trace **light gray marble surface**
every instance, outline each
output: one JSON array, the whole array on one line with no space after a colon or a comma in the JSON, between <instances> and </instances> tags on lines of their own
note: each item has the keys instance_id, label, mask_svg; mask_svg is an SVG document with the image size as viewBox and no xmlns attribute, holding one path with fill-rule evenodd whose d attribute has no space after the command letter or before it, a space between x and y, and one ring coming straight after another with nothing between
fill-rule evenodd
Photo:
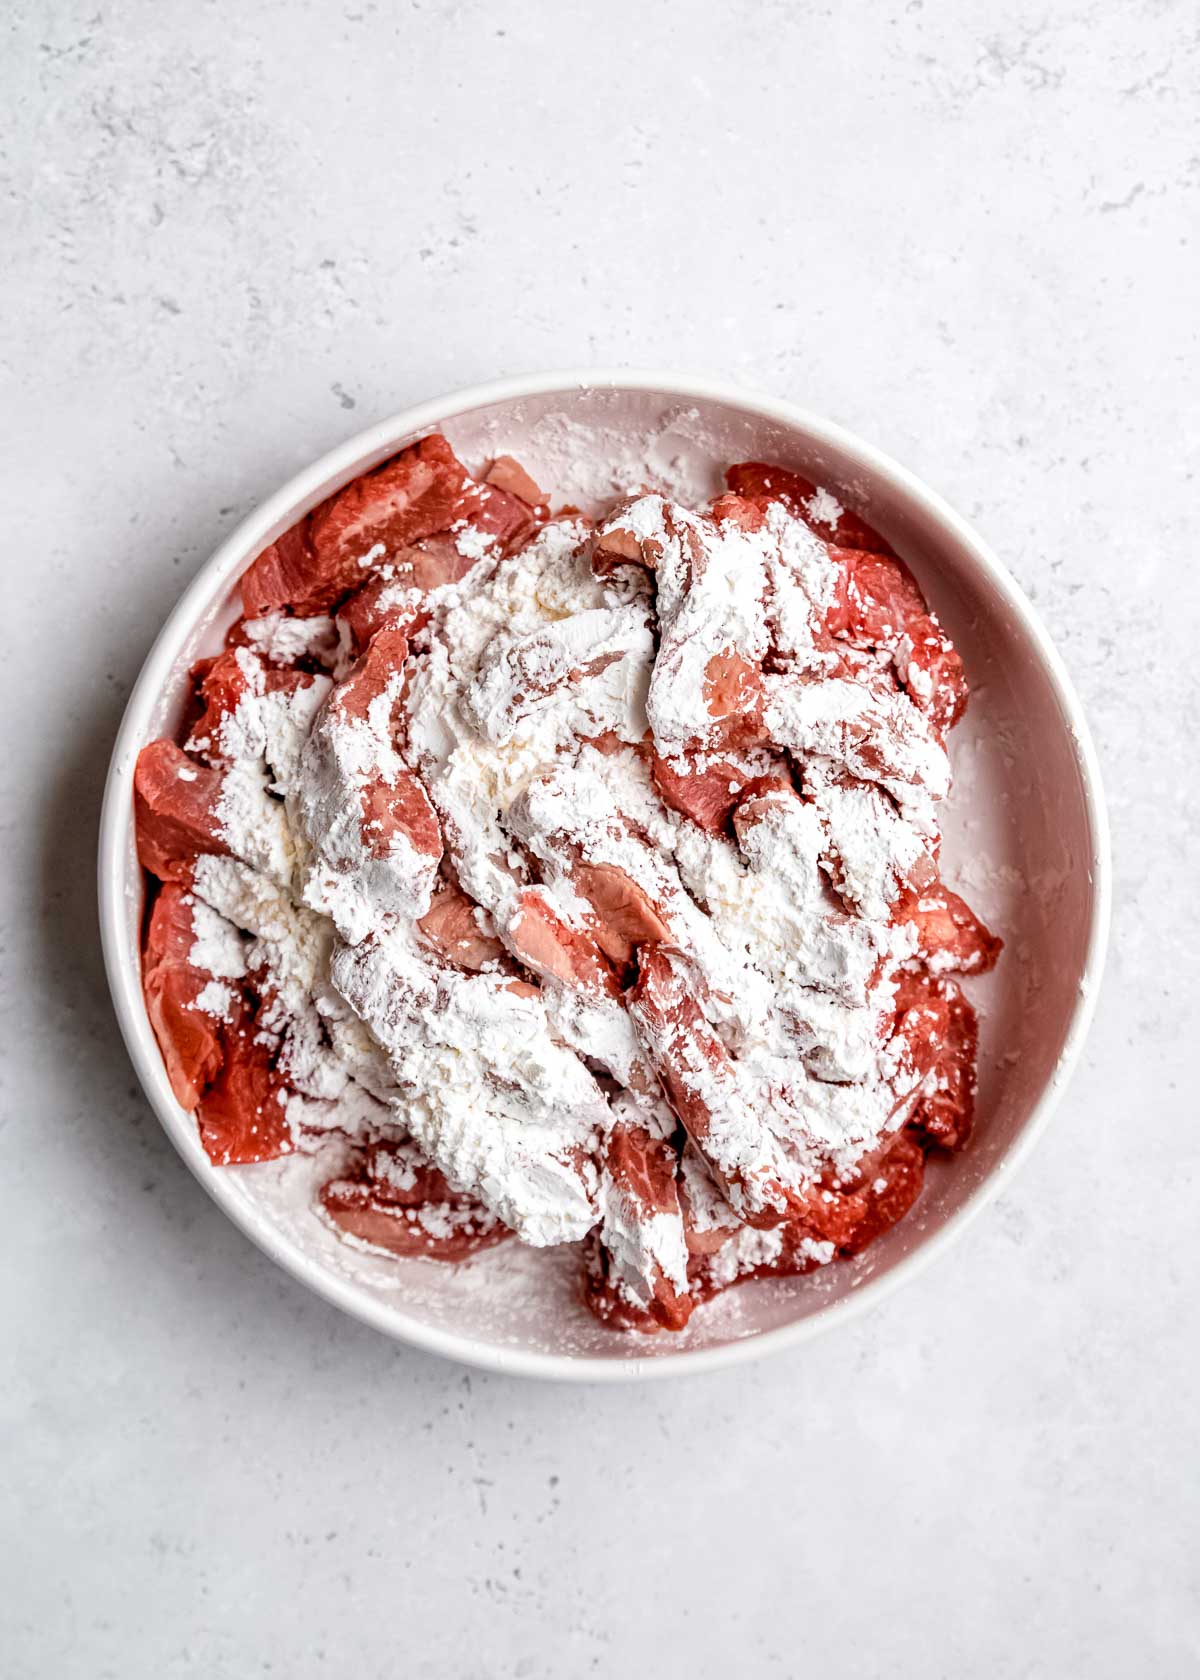
<instances>
[{"instance_id":1,"label":"light gray marble surface","mask_svg":"<svg viewBox=\"0 0 1200 1680\"><path fill-rule=\"evenodd\" d=\"M4 1233L0 1669L8 1679L85 1677L747 1675L1062 1677L1195 1674L1198 1655L1197 1267L1198 755L1200 22L1192 1L909 0L909 4L542 4L289 0L38 0L6 10L2 70L5 681L3 754L5 1015L0 1197ZM1115 832L1117 904L1110 966L1086 1059L1051 1133L1013 1188L937 1267L869 1317L791 1356L707 1379L630 1391L571 1390L482 1377L393 1346L307 1294L249 1246L186 1175L138 1092L106 999L95 934L93 854L104 764L125 694L179 588L239 517L301 464L363 424L424 396L508 371L583 363L673 366L731 376L837 417L909 463L976 521L1039 604L1080 686L1103 755Z\"/></svg>"}]
</instances>

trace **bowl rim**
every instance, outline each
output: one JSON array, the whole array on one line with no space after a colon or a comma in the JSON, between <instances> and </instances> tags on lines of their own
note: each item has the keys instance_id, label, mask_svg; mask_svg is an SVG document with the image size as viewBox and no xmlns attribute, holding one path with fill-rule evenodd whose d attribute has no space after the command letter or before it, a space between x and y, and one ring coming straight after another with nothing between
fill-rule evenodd
<instances>
[{"instance_id":1,"label":"bowl rim","mask_svg":"<svg viewBox=\"0 0 1200 1680\"><path fill-rule=\"evenodd\" d=\"M1112 896L1110 835L1098 759L1074 684L1030 601L988 545L948 503L892 457L846 429L797 405L722 380L658 370L586 369L527 374L470 386L405 409L358 432L300 470L240 521L194 576L158 632L132 690L116 736L103 796L98 853L99 924L106 972L121 1033L143 1089L174 1147L214 1201L251 1241L308 1288L352 1316L399 1341L486 1371L560 1381L631 1382L719 1370L799 1345L878 1304L940 1257L1008 1183L1041 1138L1073 1073L1094 1013L1106 953ZM798 1321L711 1348L625 1358L547 1353L490 1343L413 1319L313 1258L242 1196L234 1179L207 1162L193 1119L174 1099L143 1003L140 951L129 933L126 900L133 766L153 712L182 646L203 613L291 513L344 474L346 481L396 445L479 408L581 389L652 391L670 401L715 401L804 434L811 442L837 449L939 524L1004 599L1043 668L1064 717L1082 786L1091 843L1091 906L1086 951L1079 991L1058 1062L1015 1142L950 1218L908 1255L846 1296Z\"/></svg>"}]
</instances>

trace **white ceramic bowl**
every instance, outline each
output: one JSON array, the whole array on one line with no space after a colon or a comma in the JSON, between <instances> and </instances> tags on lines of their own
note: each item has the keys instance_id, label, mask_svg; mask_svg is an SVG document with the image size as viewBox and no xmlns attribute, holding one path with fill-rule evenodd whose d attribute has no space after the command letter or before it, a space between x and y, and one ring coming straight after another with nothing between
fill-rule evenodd
<instances>
[{"instance_id":1,"label":"white ceramic bowl","mask_svg":"<svg viewBox=\"0 0 1200 1680\"><path fill-rule=\"evenodd\" d=\"M941 1253L1009 1179L1050 1118L1081 1048L1100 976L1108 925L1110 873L1107 827L1096 760L1074 688L1029 603L991 551L945 503L890 458L835 426L788 404L701 379L623 372L533 376L476 388L415 408L360 434L307 468L241 524L194 579L159 635L131 697L117 740L106 790L99 855L100 914L107 969L120 1024L141 1083L173 1143L209 1193L252 1240L320 1295L396 1338L483 1367L547 1378L623 1380L711 1369L797 1344L869 1305ZM259 550L330 493L433 428L442 430L472 467L500 452L514 453L555 496L587 506L650 477L691 494L712 494L725 463L756 457L799 469L861 509L911 565L963 655L973 695L966 719L952 735L957 783L945 815L944 871L1007 940L998 970L969 988L983 1015L977 1134L960 1158L932 1164L915 1211L858 1259L799 1279L746 1284L698 1311L681 1336L617 1335L596 1325L576 1298L577 1256L505 1244L457 1268L351 1253L312 1215L302 1160L241 1169L214 1169L203 1154L193 1119L174 1100L143 1005L138 960L144 885L133 846L132 775L139 747L177 725L190 663L215 649L235 614L236 581Z\"/></svg>"}]
</instances>

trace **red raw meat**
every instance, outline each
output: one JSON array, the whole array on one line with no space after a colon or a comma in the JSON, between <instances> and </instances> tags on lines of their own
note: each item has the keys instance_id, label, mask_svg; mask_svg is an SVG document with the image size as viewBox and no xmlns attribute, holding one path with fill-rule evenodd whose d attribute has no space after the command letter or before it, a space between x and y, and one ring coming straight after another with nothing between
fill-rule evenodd
<instances>
[{"instance_id":1,"label":"red raw meat","mask_svg":"<svg viewBox=\"0 0 1200 1680\"><path fill-rule=\"evenodd\" d=\"M796 1210L796 1196L775 1176L779 1163L774 1139L762 1117L753 1113L737 1082L734 1065L724 1044L709 1023L700 1004L705 986L677 950L652 944L641 948L637 982L628 996L628 1006L649 1059L661 1079L673 1109L737 1213L749 1225L771 1227Z\"/></svg>"},{"instance_id":2,"label":"red raw meat","mask_svg":"<svg viewBox=\"0 0 1200 1680\"><path fill-rule=\"evenodd\" d=\"M366 652L333 694L330 703L347 716L365 720L373 702L386 692L394 675L404 669L408 654L408 640L403 628L389 627L376 632Z\"/></svg>"},{"instance_id":3,"label":"red raw meat","mask_svg":"<svg viewBox=\"0 0 1200 1680\"><path fill-rule=\"evenodd\" d=\"M387 575L373 578L340 604L337 610L337 621L348 628L353 649L360 654L383 627L400 630L410 637L429 620L429 609L421 603L423 595L444 585L460 581L477 562L460 552L452 536L436 535L403 550L389 563Z\"/></svg>"},{"instance_id":4,"label":"red raw meat","mask_svg":"<svg viewBox=\"0 0 1200 1680\"><path fill-rule=\"evenodd\" d=\"M478 972L493 965L503 957L504 948L497 936L481 931L477 917L479 908L454 879L443 876L434 893L429 911L417 921L417 926L425 940L448 962L467 971Z\"/></svg>"},{"instance_id":5,"label":"red raw meat","mask_svg":"<svg viewBox=\"0 0 1200 1680\"><path fill-rule=\"evenodd\" d=\"M903 561L878 554L837 548L830 550L830 558L840 565L843 581L837 601L826 616L825 627L831 633L858 648L880 647L896 655L899 676L916 704L929 713L939 729L946 730L959 720L966 706L968 691L961 659L928 607L920 588ZM922 675L913 679L912 668Z\"/></svg>"},{"instance_id":6,"label":"red raw meat","mask_svg":"<svg viewBox=\"0 0 1200 1680\"><path fill-rule=\"evenodd\" d=\"M669 932L645 891L622 870L614 865L578 862L571 870L571 880L578 893L590 904L597 918L596 941L610 961L622 967L630 962L637 947L646 942L660 942L669 939Z\"/></svg>"},{"instance_id":7,"label":"red raw meat","mask_svg":"<svg viewBox=\"0 0 1200 1680\"><path fill-rule=\"evenodd\" d=\"M436 814L424 786L413 772L401 768L391 782L378 775L366 784L361 793L362 824L361 829L364 844L372 857L383 859L390 855L393 841L397 834L403 834L419 854L440 859L442 855L442 837Z\"/></svg>"},{"instance_id":8,"label":"red raw meat","mask_svg":"<svg viewBox=\"0 0 1200 1680\"><path fill-rule=\"evenodd\" d=\"M869 1173L862 1175L856 1190L817 1186L804 1197L801 1211L780 1228L782 1244L778 1257L764 1264L750 1265L732 1280L736 1285L760 1278L803 1275L821 1264L804 1247L809 1240L831 1242L838 1257L849 1257L859 1253L907 1214L919 1195L923 1184L924 1153L916 1139L899 1132L871 1157ZM724 1268L714 1277L719 1252L736 1233L728 1231L714 1233L721 1241L694 1255L689 1265L689 1284L694 1304L706 1301L731 1286Z\"/></svg>"},{"instance_id":9,"label":"red raw meat","mask_svg":"<svg viewBox=\"0 0 1200 1680\"><path fill-rule=\"evenodd\" d=\"M727 832L733 811L748 795L791 786L790 779L781 772L777 775L763 774L760 762L752 767L725 759L709 762L708 754L690 754L673 761L653 752L651 759L652 776L658 792L669 807L689 817L707 832L715 834ZM699 760L705 768L695 767Z\"/></svg>"},{"instance_id":10,"label":"red raw meat","mask_svg":"<svg viewBox=\"0 0 1200 1680\"><path fill-rule=\"evenodd\" d=\"M455 1208L437 1220L437 1228L430 1231L421 1222L422 1210L406 1208L379 1201L366 1185L334 1180L321 1191L321 1202L330 1219L345 1233L370 1246L398 1255L454 1263L504 1240L512 1233L500 1223L483 1223Z\"/></svg>"},{"instance_id":11,"label":"red raw meat","mask_svg":"<svg viewBox=\"0 0 1200 1680\"><path fill-rule=\"evenodd\" d=\"M539 521L528 504L521 497L491 483L474 486L478 500L461 515L477 530L495 537L502 552L511 552L520 547L537 528Z\"/></svg>"},{"instance_id":12,"label":"red raw meat","mask_svg":"<svg viewBox=\"0 0 1200 1680\"><path fill-rule=\"evenodd\" d=\"M916 926L919 956L939 970L982 974L993 968L1003 947L1003 940L992 934L961 897L938 881L917 893L908 895L896 906L892 920L898 925L912 924Z\"/></svg>"},{"instance_id":13,"label":"red raw meat","mask_svg":"<svg viewBox=\"0 0 1200 1680\"><path fill-rule=\"evenodd\" d=\"M893 639L911 620L927 615L927 603L909 569L899 559L854 549L831 547L828 557L840 568L843 581L838 600L826 615L826 627L834 634L866 646L882 645Z\"/></svg>"},{"instance_id":14,"label":"red raw meat","mask_svg":"<svg viewBox=\"0 0 1200 1680\"><path fill-rule=\"evenodd\" d=\"M626 1223L634 1229L661 1219L683 1220L676 1180L677 1156L669 1141L653 1138L643 1127L619 1122L610 1131L602 1151L601 1166L607 1200L618 1200L623 1205ZM680 1295L655 1258L649 1240L638 1252L639 1289L648 1297L645 1308L631 1301L616 1272L615 1264L598 1231L585 1257L584 1290L586 1303L597 1318L613 1327L652 1331L660 1327L677 1332L685 1326L696 1303L690 1293Z\"/></svg>"},{"instance_id":15,"label":"red raw meat","mask_svg":"<svg viewBox=\"0 0 1200 1680\"><path fill-rule=\"evenodd\" d=\"M213 976L193 966L189 957L195 941L191 894L179 884L166 883L155 900L147 928L143 958L143 987L147 1010L175 1096L183 1108L193 1110L203 1089L218 1075L223 1059L221 1023L212 1015L195 1007L196 1000ZM240 1015L240 987L232 987L239 1000Z\"/></svg>"},{"instance_id":16,"label":"red raw meat","mask_svg":"<svg viewBox=\"0 0 1200 1680\"><path fill-rule=\"evenodd\" d=\"M925 1155L918 1142L905 1133L899 1133L862 1186L859 1196L864 1205L852 1232L838 1245L840 1255L851 1256L860 1253L907 1214L919 1196L923 1185Z\"/></svg>"},{"instance_id":17,"label":"red raw meat","mask_svg":"<svg viewBox=\"0 0 1200 1680\"><path fill-rule=\"evenodd\" d=\"M191 730L188 739L196 750L202 750L208 759L219 758L220 734L225 719L235 711L244 697L254 690L240 662L236 648L228 648L219 655L193 668L193 677L199 675L198 697L203 709ZM300 670L275 668L260 660L264 692L292 694L311 685L313 676Z\"/></svg>"},{"instance_id":18,"label":"red raw meat","mask_svg":"<svg viewBox=\"0 0 1200 1680\"><path fill-rule=\"evenodd\" d=\"M442 586L460 582L478 562L461 551L454 536L440 533L402 549L389 560L385 575L374 577L340 604L336 618L349 629L353 650L361 654L375 634L384 627L403 630L410 637L429 620L430 613L422 598Z\"/></svg>"},{"instance_id":19,"label":"red raw meat","mask_svg":"<svg viewBox=\"0 0 1200 1680\"><path fill-rule=\"evenodd\" d=\"M732 649L725 649L711 656L704 671L704 697L707 710L714 723L715 750L729 750L756 745L765 737L762 719L764 696L761 668Z\"/></svg>"},{"instance_id":20,"label":"red raw meat","mask_svg":"<svg viewBox=\"0 0 1200 1680\"><path fill-rule=\"evenodd\" d=\"M198 854L229 855L230 849L223 836L216 811L222 788L222 772L194 761L173 742L165 739L150 743L139 753L134 778L135 822L139 860L144 867L164 881L188 882Z\"/></svg>"},{"instance_id":21,"label":"red raw meat","mask_svg":"<svg viewBox=\"0 0 1200 1680\"><path fill-rule=\"evenodd\" d=\"M584 1303L596 1319L608 1329L653 1334L663 1327L647 1309L630 1300L617 1287L612 1275L612 1258L602 1241L597 1227L585 1238L583 1247L582 1292Z\"/></svg>"},{"instance_id":22,"label":"red raw meat","mask_svg":"<svg viewBox=\"0 0 1200 1680\"><path fill-rule=\"evenodd\" d=\"M311 549L309 537L310 517L306 516L260 553L243 575L240 584L244 616L252 619L274 610L288 608L298 616L309 616L323 611L340 593L333 578L325 588L318 561Z\"/></svg>"},{"instance_id":23,"label":"red raw meat","mask_svg":"<svg viewBox=\"0 0 1200 1680\"><path fill-rule=\"evenodd\" d=\"M407 638L428 621L428 614L403 603L394 607L386 604L394 586L391 580L379 577L373 579L341 603L337 610L337 623L348 631L352 651L358 656L364 652L375 634L385 628L400 630Z\"/></svg>"},{"instance_id":24,"label":"red raw meat","mask_svg":"<svg viewBox=\"0 0 1200 1680\"><path fill-rule=\"evenodd\" d=\"M654 571L662 549L657 541L652 539L643 540L621 523L619 509L614 511L597 533L591 559L592 571L599 576L607 576L618 567L633 564Z\"/></svg>"},{"instance_id":25,"label":"red raw meat","mask_svg":"<svg viewBox=\"0 0 1200 1680\"><path fill-rule=\"evenodd\" d=\"M933 1065L932 1089L923 1090L912 1117L912 1127L930 1143L951 1150L960 1149L969 1138L974 1118L978 1032L976 1012L955 981L922 975L907 975L902 978L900 997L911 998L921 992L936 993L944 1016Z\"/></svg>"},{"instance_id":26,"label":"red raw meat","mask_svg":"<svg viewBox=\"0 0 1200 1680\"><path fill-rule=\"evenodd\" d=\"M731 492L714 499L709 512L711 518L719 524L728 522L736 525L750 534L761 530L765 521L764 503L750 500Z\"/></svg>"},{"instance_id":27,"label":"red raw meat","mask_svg":"<svg viewBox=\"0 0 1200 1680\"><path fill-rule=\"evenodd\" d=\"M726 760L708 762L709 755L688 755L674 761L654 752L651 760L653 781L661 797L669 807L688 817L709 833L718 834L726 830L732 812L742 794L744 783L735 766ZM705 769L693 768L697 756L705 762Z\"/></svg>"},{"instance_id":28,"label":"red raw meat","mask_svg":"<svg viewBox=\"0 0 1200 1680\"><path fill-rule=\"evenodd\" d=\"M224 1063L198 1105L201 1140L210 1160L218 1166L266 1161L291 1152L293 1145L283 1101L289 1088L274 1069L272 1048L260 1041L254 1020L247 1018L223 1029Z\"/></svg>"},{"instance_id":29,"label":"red raw meat","mask_svg":"<svg viewBox=\"0 0 1200 1680\"><path fill-rule=\"evenodd\" d=\"M795 1222L779 1227L781 1246L777 1257L764 1263L750 1264L730 1279L722 1261L717 1260L721 1250L736 1234L728 1229L712 1234L721 1239L716 1245L695 1254L689 1264L689 1288L694 1305L699 1305L732 1287L762 1278L799 1276L816 1269L820 1262L812 1257L804 1246L810 1235L807 1228Z\"/></svg>"},{"instance_id":30,"label":"red raw meat","mask_svg":"<svg viewBox=\"0 0 1200 1680\"><path fill-rule=\"evenodd\" d=\"M439 1169L411 1142L374 1144L355 1176L331 1181L319 1192L326 1215L344 1232L358 1240L397 1255L453 1262L505 1240L512 1233L498 1219L477 1203L452 1191Z\"/></svg>"},{"instance_id":31,"label":"red raw meat","mask_svg":"<svg viewBox=\"0 0 1200 1680\"><path fill-rule=\"evenodd\" d=\"M936 1065L940 1047L949 1028L950 1016L944 989L924 975L902 974L897 987L894 1026L887 1050L895 1065L894 1081L901 1103L911 1097Z\"/></svg>"},{"instance_id":32,"label":"red raw meat","mask_svg":"<svg viewBox=\"0 0 1200 1680\"><path fill-rule=\"evenodd\" d=\"M839 1256L848 1257L860 1253L908 1212L922 1190L925 1158L920 1142L906 1131L894 1132L860 1162L855 1180L851 1185L828 1184L815 1186L805 1195L804 1206L792 1228L797 1234L832 1243Z\"/></svg>"},{"instance_id":33,"label":"red raw meat","mask_svg":"<svg viewBox=\"0 0 1200 1680\"><path fill-rule=\"evenodd\" d=\"M460 520L496 536L502 546L517 541L534 526L527 505L502 491L475 483L442 435L434 434L424 438L374 471L353 481L260 554L241 579L245 615L252 618L283 607L302 617L327 611L364 579L364 558L382 543L379 560L366 562L368 571L377 571L412 544L445 531Z\"/></svg>"},{"instance_id":34,"label":"red raw meat","mask_svg":"<svg viewBox=\"0 0 1200 1680\"><path fill-rule=\"evenodd\" d=\"M621 995L616 978L603 953L600 938L584 930L572 928L554 909L544 890L534 887L520 893L517 909L508 926L508 934L517 955L526 966L543 978L555 978L570 986L614 998Z\"/></svg>"},{"instance_id":35,"label":"red raw meat","mask_svg":"<svg viewBox=\"0 0 1200 1680\"><path fill-rule=\"evenodd\" d=\"M494 985L529 999L563 986L589 993L588 1008L628 1009L646 1060L620 1076L632 1091L665 1092L690 1139L682 1163L675 1145L620 1112L592 1156L604 1218L585 1243L587 1304L606 1325L643 1331L682 1329L695 1306L736 1281L812 1270L812 1239L854 1256L906 1214L920 1193L928 1148L960 1149L972 1129L978 1033L975 1012L946 971L982 972L994 965L1002 943L934 874L930 857L906 872L892 919L917 930L917 959L901 974L882 1050L895 1100L887 1132L851 1177L798 1186L793 1162L756 1083L708 1020L715 1008L694 965L671 941L684 935L664 867L641 829L615 811L646 867L587 861L588 845L564 823L554 864L589 908L586 928L568 923L545 887L521 889L503 940L480 929L478 909L442 858L441 825L423 785L391 752L403 743L402 687L410 637L430 621L429 594L473 570L471 552L512 553L548 518L545 495L517 461L500 456L477 483L441 436L428 436L330 498L258 556L241 582L247 617L282 609L304 617L331 612L359 661L317 717L317 734L341 715L370 722L379 749L370 770L354 769L349 798L361 804L362 837L376 859L410 858L395 836L406 835L433 902L416 924L428 964L465 970L438 983ZM711 834L730 834L760 814L760 796L797 793L783 757L764 749L766 712L792 732L794 748L863 778L875 804L844 817L884 823L892 806L879 786L959 718L967 693L961 663L910 573L879 533L850 511L825 519L829 499L802 475L753 461L729 468L729 491L697 517L662 503L662 528L613 513L597 535L594 570L636 563L656 574L660 639L650 708L656 734L634 747L601 735L597 752L641 753L664 802ZM163 882L147 922L143 959L145 1002L176 1097L196 1113L204 1148L215 1164L259 1161L290 1153L287 1007L266 973L230 983L229 1022L193 1006L213 977L193 966L192 872L199 854L230 854L218 820L224 772L161 740L143 749L134 774L139 858ZM818 671L791 671L782 614L768 656L739 633L689 644L683 608L702 587L721 526L728 541L762 530L773 502L787 509L825 543L840 580L835 604L812 631L825 658ZM478 1202L458 1194L412 1141L395 1142L386 1126L319 1195L328 1219L349 1237L399 1255L457 1261L512 1234ZM206 760L220 760L222 725L252 686L232 649L250 644L240 623L222 655L197 665L193 738ZM839 681L862 689L863 706L827 742L789 684ZM686 1293L662 1274L664 1221L676 1220L689 1265ZM263 666L266 689L290 694L312 681L313 658L298 658L295 670ZM684 714L677 700L703 684L707 717ZM842 870L832 831L824 868L836 887ZM828 764L805 793L817 803L834 770ZM701 1231L688 1201L689 1186L703 1208Z\"/></svg>"},{"instance_id":36,"label":"red raw meat","mask_svg":"<svg viewBox=\"0 0 1200 1680\"><path fill-rule=\"evenodd\" d=\"M361 815L361 838L371 857L401 867L401 855L392 844L402 834L420 859L433 859L435 864L400 870L412 876L408 884L414 890L430 891L443 850L440 826L429 797L416 774L399 764L392 749L394 738L392 723L399 711L408 643L403 631L389 628L378 631L363 656L317 714L310 737L310 747L330 755L339 791L320 821L329 825L320 833L310 827L309 838L320 856L329 832L337 832L332 806L357 798ZM372 762L365 761L366 746L353 749L349 769L337 758L336 727L339 717L365 721ZM380 718L377 703L391 714Z\"/></svg>"},{"instance_id":37,"label":"red raw meat","mask_svg":"<svg viewBox=\"0 0 1200 1680\"><path fill-rule=\"evenodd\" d=\"M744 499L764 505L772 501L778 502L803 521L822 539L838 547L868 550L879 554L890 555L894 552L885 539L858 515L844 509L833 524L815 518L809 507L818 492L816 484L796 473L767 463L747 462L730 466L725 475L730 490Z\"/></svg>"},{"instance_id":38,"label":"red raw meat","mask_svg":"<svg viewBox=\"0 0 1200 1680\"><path fill-rule=\"evenodd\" d=\"M486 475L487 484L518 498L532 508L544 507L547 498L530 474L511 455L502 455L495 458Z\"/></svg>"},{"instance_id":39,"label":"red raw meat","mask_svg":"<svg viewBox=\"0 0 1200 1680\"><path fill-rule=\"evenodd\" d=\"M430 1160L413 1140L378 1139L368 1146L362 1168L356 1176L368 1183L379 1199L400 1206L417 1207L429 1202L442 1202L456 1198L441 1170Z\"/></svg>"}]
</instances>

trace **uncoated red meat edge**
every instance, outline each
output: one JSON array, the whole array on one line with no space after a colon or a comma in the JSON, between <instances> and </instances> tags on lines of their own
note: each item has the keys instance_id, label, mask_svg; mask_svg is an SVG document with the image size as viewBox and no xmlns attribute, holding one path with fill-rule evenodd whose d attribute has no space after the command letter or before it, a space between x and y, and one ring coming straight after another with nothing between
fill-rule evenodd
<instances>
[{"instance_id":1,"label":"uncoated red meat edge","mask_svg":"<svg viewBox=\"0 0 1200 1680\"><path fill-rule=\"evenodd\" d=\"M554 910L542 889L532 888L520 893L517 911L507 931L516 955L535 973L615 997L619 989L614 975L595 937L588 930L570 927Z\"/></svg>"},{"instance_id":2,"label":"uncoated red meat edge","mask_svg":"<svg viewBox=\"0 0 1200 1680\"><path fill-rule=\"evenodd\" d=\"M171 741L163 739L148 744L140 752L135 769L134 782L135 824L139 859L143 866L162 881L189 882L196 857L204 853L228 855L229 851L216 813L223 782L222 771L196 762Z\"/></svg>"},{"instance_id":3,"label":"uncoated red meat edge","mask_svg":"<svg viewBox=\"0 0 1200 1680\"><path fill-rule=\"evenodd\" d=\"M327 1216L342 1230L359 1241L398 1255L453 1262L504 1240L512 1233L472 1199L455 1194L440 1171L410 1143L381 1143L372 1146L353 1172L328 1183L321 1192L321 1202ZM433 1218L421 1216L426 1209L433 1209Z\"/></svg>"},{"instance_id":4,"label":"uncoated red meat edge","mask_svg":"<svg viewBox=\"0 0 1200 1680\"><path fill-rule=\"evenodd\" d=\"M493 536L504 546L535 525L527 504L501 490L476 484L444 438L435 433L413 445L377 469L353 481L264 550L245 573L241 585L244 612L251 618L284 608L301 617L326 612L361 584L364 578L423 540L431 538L461 521ZM378 546L382 551L374 561L364 561Z\"/></svg>"},{"instance_id":5,"label":"uncoated red meat edge","mask_svg":"<svg viewBox=\"0 0 1200 1680\"><path fill-rule=\"evenodd\" d=\"M842 548L859 549L891 556L895 552L884 538L864 519L845 508L833 523L814 517L809 506L818 492L818 486L798 473L762 462L745 462L733 465L726 471L726 481L731 491L748 501L763 503L778 501L797 517L802 519L824 540Z\"/></svg>"},{"instance_id":6,"label":"uncoated red meat edge","mask_svg":"<svg viewBox=\"0 0 1200 1680\"><path fill-rule=\"evenodd\" d=\"M464 893L457 881L444 876L435 890L429 911L417 923L421 936L447 961L469 972L478 972L498 962L504 954L504 946L496 936L480 929L476 903Z\"/></svg>"},{"instance_id":7,"label":"uncoated red meat edge","mask_svg":"<svg viewBox=\"0 0 1200 1680\"><path fill-rule=\"evenodd\" d=\"M189 957L195 941L191 895L184 886L169 881L162 886L153 904L146 931L143 958L143 987L149 1016L177 1100L186 1110L194 1109L202 1091L214 1080L220 1069L224 1055L220 1022L194 1005L211 976L193 966Z\"/></svg>"},{"instance_id":8,"label":"uncoated red meat edge","mask_svg":"<svg viewBox=\"0 0 1200 1680\"><path fill-rule=\"evenodd\" d=\"M191 727L188 738L192 743L211 743L209 750L216 754L223 724L253 689L237 650L234 646L225 650L214 658L203 662L199 672L198 697L203 709ZM261 680L265 692L291 694L309 686L314 678L304 671L278 668L259 662L261 671Z\"/></svg>"},{"instance_id":9,"label":"uncoated red meat edge","mask_svg":"<svg viewBox=\"0 0 1200 1680\"><path fill-rule=\"evenodd\" d=\"M506 1240L512 1234L502 1226L481 1230L462 1229L443 1234L429 1233L409 1210L379 1201L363 1185L334 1181L322 1189L321 1202L326 1214L342 1231L359 1242L397 1256L455 1263Z\"/></svg>"},{"instance_id":10,"label":"uncoated red meat edge","mask_svg":"<svg viewBox=\"0 0 1200 1680\"><path fill-rule=\"evenodd\" d=\"M898 908L895 919L900 922L911 922L916 928L919 952L926 961L940 958L939 967L959 972L982 973L993 969L1003 947L1003 940L993 934L960 896L939 881L909 896Z\"/></svg>"},{"instance_id":11,"label":"uncoated red meat edge","mask_svg":"<svg viewBox=\"0 0 1200 1680\"><path fill-rule=\"evenodd\" d=\"M251 1164L270 1160L292 1152L292 1133L284 1110L288 1087L274 1069L272 1046L263 1042L253 1020L244 1019L222 1029L224 1060L219 1073L202 1098L198 1109L202 1144L215 1165Z\"/></svg>"},{"instance_id":12,"label":"uncoated red meat edge","mask_svg":"<svg viewBox=\"0 0 1200 1680\"><path fill-rule=\"evenodd\" d=\"M388 856L396 835L404 836L418 853L440 860L442 855L442 837L435 812L423 785L415 774L403 770L390 782L378 776L363 788L361 796L362 830L364 844L371 855L380 858Z\"/></svg>"}]
</instances>

